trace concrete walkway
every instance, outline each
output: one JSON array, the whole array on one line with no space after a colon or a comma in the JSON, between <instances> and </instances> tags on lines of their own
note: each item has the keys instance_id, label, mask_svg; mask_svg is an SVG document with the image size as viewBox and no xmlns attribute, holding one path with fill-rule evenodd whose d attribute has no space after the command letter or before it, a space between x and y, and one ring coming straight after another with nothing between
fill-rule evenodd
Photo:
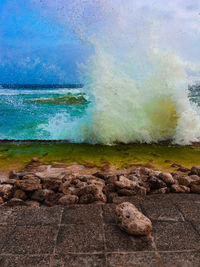
<instances>
[{"instance_id":1,"label":"concrete walkway","mask_svg":"<svg viewBox=\"0 0 200 267\"><path fill-rule=\"evenodd\" d=\"M200 266L200 195L190 194L168 194L164 195L155 195L147 196L145 200L134 197L124 197L116 199L117 202L129 201L133 203L147 216L153 221L153 231L150 237L137 237L131 236L123 232L115 225L114 216L114 212L116 204L94 205L78 205L67 207L58 206L50 208L31 209L26 207L17 207L13 208L3 207L0 208L0 266L32 266L52 266L87 267L94 266L101 267L154 266Z\"/></svg>"}]
</instances>

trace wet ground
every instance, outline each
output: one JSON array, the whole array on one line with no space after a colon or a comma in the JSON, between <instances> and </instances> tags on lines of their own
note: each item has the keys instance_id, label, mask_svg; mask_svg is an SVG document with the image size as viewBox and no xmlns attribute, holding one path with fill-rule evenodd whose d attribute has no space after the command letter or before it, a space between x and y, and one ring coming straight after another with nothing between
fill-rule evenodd
<instances>
[{"instance_id":1,"label":"wet ground","mask_svg":"<svg viewBox=\"0 0 200 267\"><path fill-rule=\"evenodd\" d=\"M192 194L166 194L164 195L149 195L144 199L136 197L120 197L116 199L114 204L96 205L78 205L65 207L57 206L50 208L45 208L33 209L25 207L0 207L0 266L78 266L85 267L103 266L115 267L150 266L200 266L200 195ZM124 201L129 201L133 203L147 216L152 220L153 226L153 231L151 235L147 237L139 237L131 236L120 230L116 225L114 219L114 212L116 204Z\"/></svg>"}]
</instances>

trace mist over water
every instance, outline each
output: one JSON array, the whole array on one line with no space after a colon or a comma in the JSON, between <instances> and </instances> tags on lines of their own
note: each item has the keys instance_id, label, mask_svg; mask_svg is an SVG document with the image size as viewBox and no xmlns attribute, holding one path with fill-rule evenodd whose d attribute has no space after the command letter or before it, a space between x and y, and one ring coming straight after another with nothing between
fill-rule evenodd
<instances>
[{"instance_id":1,"label":"mist over water","mask_svg":"<svg viewBox=\"0 0 200 267\"><path fill-rule=\"evenodd\" d=\"M85 85L84 89L91 102L84 116L71 122L67 121L65 114L51 118L47 124L38 126L48 131L53 138L57 139L58 128L62 129L62 139L69 139L76 142L82 142L110 144L121 142L127 143L134 142L156 142L166 140L179 144L187 144L200 140L200 114L199 109L195 104L190 102L188 96L188 85L193 83L200 78L200 56L195 49L194 43L200 42L200 19L198 15L199 1L192 1L187 5L184 0L169 1L165 3L161 1L113 0L72 0L64 1L43 0L38 8L47 7L45 15L54 16L64 25L72 30L85 44L93 47L93 53L84 66L79 66L81 75Z\"/></svg>"}]
</instances>

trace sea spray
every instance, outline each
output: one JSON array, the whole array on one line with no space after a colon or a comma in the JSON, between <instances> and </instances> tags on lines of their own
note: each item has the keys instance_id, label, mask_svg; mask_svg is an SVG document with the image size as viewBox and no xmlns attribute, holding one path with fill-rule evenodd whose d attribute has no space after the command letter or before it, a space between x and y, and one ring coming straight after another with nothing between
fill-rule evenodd
<instances>
[{"instance_id":1,"label":"sea spray","mask_svg":"<svg viewBox=\"0 0 200 267\"><path fill-rule=\"evenodd\" d=\"M148 143L169 140L178 144L187 144L200 140L200 120L198 107L189 102L187 88L191 81L190 56L188 50L193 48L184 49L184 42L190 42L190 38L197 41L200 36L200 32L197 28L198 22L195 11L198 6L197 1L192 1L191 6L185 4L183 0L170 1L166 4L160 1L154 1L112 0L108 1L100 0L81 0L69 1L65 4L61 0L55 1L47 0L42 2L52 10L57 10L56 15L63 25L69 26L81 40L93 47L93 52L86 65L81 67L84 76L85 90L89 96L91 103L84 118L77 119L74 129L74 123L66 126L64 138L78 142L83 141L94 143L112 144L118 142L128 143L133 142L144 142ZM193 66L197 63L191 58ZM200 74L196 71L195 78ZM197 37L193 35L194 30Z\"/></svg>"}]
</instances>

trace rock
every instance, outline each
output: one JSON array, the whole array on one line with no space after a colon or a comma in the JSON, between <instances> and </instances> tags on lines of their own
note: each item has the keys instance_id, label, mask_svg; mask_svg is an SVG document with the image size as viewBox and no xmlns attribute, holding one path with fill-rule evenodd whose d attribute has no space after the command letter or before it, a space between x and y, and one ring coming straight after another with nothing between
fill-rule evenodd
<instances>
[{"instance_id":1,"label":"rock","mask_svg":"<svg viewBox=\"0 0 200 267\"><path fill-rule=\"evenodd\" d=\"M188 188L191 184L195 183L193 184L200 182L200 177L195 175L188 176L184 175L186 176L180 176L182 175L176 177L177 182L181 185L188 186Z\"/></svg>"},{"instance_id":2,"label":"rock","mask_svg":"<svg viewBox=\"0 0 200 267\"><path fill-rule=\"evenodd\" d=\"M39 201L43 201L48 198L49 195L54 194L54 191L53 190L45 189L42 189L35 191L31 197L31 199Z\"/></svg>"},{"instance_id":3,"label":"rock","mask_svg":"<svg viewBox=\"0 0 200 267\"><path fill-rule=\"evenodd\" d=\"M6 184L15 185L16 184L16 180L14 179L8 179L4 180L1 184Z\"/></svg>"},{"instance_id":4,"label":"rock","mask_svg":"<svg viewBox=\"0 0 200 267\"><path fill-rule=\"evenodd\" d=\"M15 180L19 179L23 179L23 177L29 175L33 175L33 172L22 171L20 172L11 171L9 174L9 179L17 179Z\"/></svg>"},{"instance_id":5,"label":"rock","mask_svg":"<svg viewBox=\"0 0 200 267\"><path fill-rule=\"evenodd\" d=\"M177 185L175 184L171 186L171 191L177 193L189 193L190 192L190 188L186 186L182 185Z\"/></svg>"},{"instance_id":6,"label":"rock","mask_svg":"<svg viewBox=\"0 0 200 267\"><path fill-rule=\"evenodd\" d=\"M119 196L118 195L116 192L112 192L108 194L107 197L107 202L109 203L113 203L114 199Z\"/></svg>"},{"instance_id":7,"label":"rock","mask_svg":"<svg viewBox=\"0 0 200 267\"><path fill-rule=\"evenodd\" d=\"M48 206L52 206L57 205L59 200L63 195L58 193L57 194L55 193L51 194L50 193L44 201L44 203Z\"/></svg>"},{"instance_id":8,"label":"rock","mask_svg":"<svg viewBox=\"0 0 200 267\"><path fill-rule=\"evenodd\" d=\"M175 181L171 174L167 172L163 173L165 172L161 172L159 175L159 178L167 184L170 185L175 183Z\"/></svg>"},{"instance_id":9,"label":"rock","mask_svg":"<svg viewBox=\"0 0 200 267\"><path fill-rule=\"evenodd\" d=\"M155 176L151 176L149 180L148 181L151 191L152 190L160 189L161 188L166 187L166 183L157 177Z\"/></svg>"},{"instance_id":10,"label":"rock","mask_svg":"<svg viewBox=\"0 0 200 267\"><path fill-rule=\"evenodd\" d=\"M80 195L79 202L81 204L87 204L92 203L96 201L94 195L92 194L86 194L81 196Z\"/></svg>"},{"instance_id":11,"label":"rock","mask_svg":"<svg viewBox=\"0 0 200 267\"><path fill-rule=\"evenodd\" d=\"M164 194L169 192L169 188L167 187L163 187L165 188L162 188L152 191L151 194Z\"/></svg>"},{"instance_id":12,"label":"rock","mask_svg":"<svg viewBox=\"0 0 200 267\"><path fill-rule=\"evenodd\" d=\"M182 166L181 166L176 170L178 171L186 173L190 171L190 169Z\"/></svg>"},{"instance_id":13,"label":"rock","mask_svg":"<svg viewBox=\"0 0 200 267\"><path fill-rule=\"evenodd\" d=\"M106 197L103 192L103 187L100 185L90 184L80 189L78 193L78 196L80 196L80 203L91 203L95 201L101 201L106 202Z\"/></svg>"},{"instance_id":14,"label":"rock","mask_svg":"<svg viewBox=\"0 0 200 267\"><path fill-rule=\"evenodd\" d=\"M200 191L200 185L195 185L195 184L191 186L191 192L194 193L198 193L199 195Z\"/></svg>"},{"instance_id":15,"label":"rock","mask_svg":"<svg viewBox=\"0 0 200 267\"><path fill-rule=\"evenodd\" d=\"M32 163L40 162L40 159L36 157L33 157L31 160Z\"/></svg>"},{"instance_id":16,"label":"rock","mask_svg":"<svg viewBox=\"0 0 200 267\"><path fill-rule=\"evenodd\" d=\"M115 176L111 176L106 180L106 184L114 184L118 179L118 177L114 175Z\"/></svg>"},{"instance_id":17,"label":"rock","mask_svg":"<svg viewBox=\"0 0 200 267\"><path fill-rule=\"evenodd\" d=\"M118 191L119 195L131 196L136 195L145 196L147 192L146 188L141 186L136 186L132 189L119 189Z\"/></svg>"},{"instance_id":18,"label":"rock","mask_svg":"<svg viewBox=\"0 0 200 267\"><path fill-rule=\"evenodd\" d=\"M115 213L115 217L117 225L123 230L130 234L137 235L148 235L152 230L152 224L150 220L145 216L132 204L128 202L125 202L118 205L117 205Z\"/></svg>"},{"instance_id":19,"label":"rock","mask_svg":"<svg viewBox=\"0 0 200 267\"><path fill-rule=\"evenodd\" d=\"M142 185L142 181L140 177L138 177L135 175L132 174L128 176L128 179L132 181L133 182L134 182L139 185L139 184Z\"/></svg>"},{"instance_id":20,"label":"rock","mask_svg":"<svg viewBox=\"0 0 200 267\"><path fill-rule=\"evenodd\" d=\"M46 178L41 178L42 184L42 188L44 189L48 189L56 191L58 191L58 190L62 183L62 179L61 178L49 177L44 177Z\"/></svg>"},{"instance_id":21,"label":"rock","mask_svg":"<svg viewBox=\"0 0 200 267\"><path fill-rule=\"evenodd\" d=\"M40 184L40 180L36 177L32 175L28 175L23 177L23 180L17 180L16 182L16 186L20 189L24 191L30 192L33 191L38 190L42 188L42 185Z\"/></svg>"},{"instance_id":22,"label":"rock","mask_svg":"<svg viewBox=\"0 0 200 267\"><path fill-rule=\"evenodd\" d=\"M26 194L23 190L17 189L14 193L13 197L18 199L25 200L27 199L27 195Z\"/></svg>"},{"instance_id":23,"label":"rock","mask_svg":"<svg viewBox=\"0 0 200 267\"><path fill-rule=\"evenodd\" d=\"M139 171L140 173L140 175L150 175L152 172L152 170L148 168L144 167L141 167Z\"/></svg>"},{"instance_id":24,"label":"rock","mask_svg":"<svg viewBox=\"0 0 200 267\"><path fill-rule=\"evenodd\" d=\"M131 189L135 187L137 185L139 185L135 182L134 182L123 176L120 176L118 181L115 181L115 185L119 188L126 189Z\"/></svg>"},{"instance_id":25,"label":"rock","mask_svg":"<svg viewBox=\"0 0 200 267\"><path fill-rule=\"evenodd\" d=\"M113 184L108 184L103 187L103 192L107 195L111 193L111 192L115 192L115 185Z\"/></svg>"},{"instance_id":26,"label":"rock","mask_svg":"<svg viewBox=\"0 0 200 267\"><path fill-rule=\"evenodd\" d=\"M26 205L31 208L40 208L40 203L36 201L28 200L27 202L26 200Z\"/></svg>"},{"instance_id":27,"label":"rock","mask_svg":"<svg viewBox=\"0 0 200 267\"><path fill-rule=\"evenodd\" d=\"M78 203L79 199L78 196L72 195L66 195L62 197L61 197L58 202L59 204L63 205L67 205L74 204Z\"/></svg>"},{"instance_id":28,"label":"rock","mask_svg":"<svg viewBox=\"0 0 200 267\"><path fill-rule=\"evenodd\" d=\"M194 166L191 168L190 175L196 175L200 176L200 165L196 165L198 166Z\"/></svg>"},{"instance_id":29,"label":"rock","mask_svg":"<svg viewBox=\"0 0 200 267\"><path fill-rule=\"evenodd\" d=\"M9 179L19 179L18 175L17 174L13 169L12 171L10 171L9 175Z\"/></svg>"},{"instance_id":30,"label":"rock","mask_svg":"<svg viewBox=\"0 0 200 267\"><path fill-rule=\"evenodd\" d=\"M196 175L192 175L188 177L192 178L191 179L191 181L190 185L199 185L200 183L200 177Z\"/></svg>"},{"instance_id":31,"label":"rock","mask_svg":"<svg viewBox=\"0 0 200 267\"><path fill-rule=\"evenodd\" d=\"M4 201L7 201L8 200L12 197L13 193L13 186L9 184L3 184L1 185L0 186L0 197L2 197Z\"/></svg>"},{"instance_id":32,"label":"rock","mask_svg":"<svg viewBox=\"0 0 200 267\"><path fill-rule=\"evenodd\" d=\"M26 203L21 199L15 198L13 198L11 199L3 205L7 206L11 206L9 207L16 206L26 206Z\"/></svg>"},{"instance_id":33,"label":"rock","mask_svg":"<svg viewBox=\"0 0 200 267\"><path fill-rule=\"evenodd\" d=\"M1 196L0 198L0 204L1 206L4 202L3 198Z\"/></svg>"}]
</instances>

